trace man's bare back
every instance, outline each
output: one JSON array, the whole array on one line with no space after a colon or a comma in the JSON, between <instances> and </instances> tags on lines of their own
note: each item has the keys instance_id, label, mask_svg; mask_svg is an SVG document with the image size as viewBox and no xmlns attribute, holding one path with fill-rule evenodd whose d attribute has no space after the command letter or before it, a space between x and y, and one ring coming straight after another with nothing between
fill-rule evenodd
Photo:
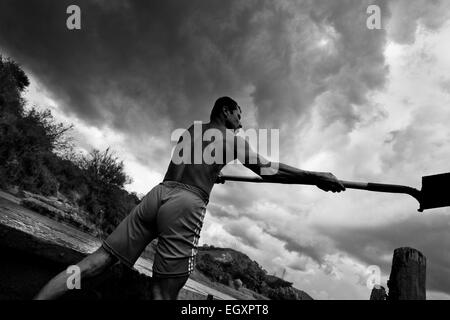
<instances>
[{"instance_id":1,"label":"man's bare back","mask_svg":"<svg viewBox=\"0 0 450 320\"><path fill-rule=\"evenodd\" d=\"M223 142L223 146L227 146L224 141L205 141L204 137L206 132L213 130L217 130L222 133L224 140L228 130L225 127L216 125L212 122L204 124L197 122L189 127L186 131L180 138L177 145L163 181L175 181L194 186L199 188L209 195L222 169L226 164L225 155L221 160L211 164L206 163L203 156L206 148L212 144L218 144ZM188 161L175 161L173 156L185 156L185 152L189 152ZM224 154L227 152L225 148Z\"/></svg>"}]
</instances>

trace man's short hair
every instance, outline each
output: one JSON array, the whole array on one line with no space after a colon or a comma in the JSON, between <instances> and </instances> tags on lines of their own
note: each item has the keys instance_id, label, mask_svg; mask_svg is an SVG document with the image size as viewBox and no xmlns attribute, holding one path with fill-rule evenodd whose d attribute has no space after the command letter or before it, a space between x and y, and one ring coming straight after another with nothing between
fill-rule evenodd
<instances>
[{"instance_id":1,"label":"man's short hair","mask_svg":"<svg viewBox=\"0 0 450 320\"><path fill-rule=\"evenodd\" d=\"M225 96L217 99L215 103L211 112L210 119L212 120L217 118L220 114L224 108L225 106L229 109L227 110L233 111L239 108L240 110L240 106L239 106L236 101L229 97Z\"/></svg>"}]
</instances>

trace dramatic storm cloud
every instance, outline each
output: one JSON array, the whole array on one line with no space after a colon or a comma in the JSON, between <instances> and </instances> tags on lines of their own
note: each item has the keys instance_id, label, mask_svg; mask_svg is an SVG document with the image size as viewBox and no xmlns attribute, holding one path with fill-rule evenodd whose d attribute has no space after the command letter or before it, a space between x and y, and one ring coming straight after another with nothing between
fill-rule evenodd
<instances>
[{"instance_id":1,"label":"dramatic storm cloud","mask_svg":"<svg viewBox=\"0 0 450 320\"><path fill-rule=\"evenodd\" d=\"M280 161L308 170L333 172L341 179L402 184L420 187L420 176L449 171L450 69L450 6L448 1L279 0L103 1L2 0L0 4L0 52L19 62L32 76L32 85L27 98L33 103L50 106L60 120L75 123L74 135L81 149L112 147L125 161L125 166L134 180L130 190L144 193L161 180L169 160L171 148L170 134L177 128L186 127L195 120L208 120L211 107L217 97L227 95L234 97L243 108L243 128L275 128L280 130ZM384 280L388 276L393 250L404 245L423 250L429 261L428 288L432 297L450 297L449 272L450 262L443 253L450 244L448 235L450 215L447 209L438 209L437 214L417 216L415 200L406 196L350 191L337 195L324 193L309 186L283 186L227 183L215 187L212 193L201 241L219 246L233 247L249 255L272 274L285 274L287 279L316 298L368 299L371 291L365 287L366 267L373 264L381 266ZM71 31L66 28L67 8L71 3L81 7L82 30ZM382 30L366 28L367 7L373 3L380 7ZM233 166L225 169L227 173L250 174L246 169Z\"/></svg>"},{"instance_id":2,"label":"dramatic storm cloud","mask_svg":"<svg viewBox=\"0 0 450 320\"><path fill-rule=\"evenodd\" d=\"M3 1L0 10L6 13L0 22L1 40L4 49L18 60L47 87L66 112L96 126L108 126L131 135L146 146L145 137L149 135L168 135L171 130L188 125L194 119L207 119L214 100L220 95L248 98L250 105L244 105L244 113L257 108L257 123L264 126L279 128L287 138L318 97L320 106L331 122L341 119L350 125L359 118L359 108L365 104L368 90L378 88L383 84L386 71L383 58L384 31L372 32L364 27L367 16L362 13L368 4L360 1L347 1L343 3L320 1L303 2L285 1L199 1L186 2L172 1L78 1L82 14L82 30L70 32L65 25L67 1Z\"/></svg>"}]
</instances>

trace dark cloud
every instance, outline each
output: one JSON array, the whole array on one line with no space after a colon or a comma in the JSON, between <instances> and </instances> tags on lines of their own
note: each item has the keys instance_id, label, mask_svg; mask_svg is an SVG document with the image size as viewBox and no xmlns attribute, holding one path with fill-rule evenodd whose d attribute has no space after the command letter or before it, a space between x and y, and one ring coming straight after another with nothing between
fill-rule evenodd
<instances>
[{"instance_id":1,"label":"dark cloud","mask_svg":"<svg viewBox=\"0 0 450 320\"><path fill-rule=\"evenodd\" d=\"M289 236L284 235L280 232L273 232L266 230L266 232L275 238L285 243L284 247L287 251L296 253L300 256L306 256L311 258L321 266L324 264L324 253L322 245L318 243L313 245L305 244L300 243L300 241Z\"/></svg>"},{"instance_id":2,"label":"dark cloud","mask_svg":"<svg viewBox=\"0 0 450 320\"><path fill-rule=\"evenodd\" d=\"M293 270L303 272L307 271L307 269L305 263L301 262L294 262L289 264L286 266Z\"/></svg>"},{"instance_id":3,"label":"dark cloud","mask_svg":"<svg viewBox=\"0 0 450 320\"><path fill-rule=\"evenodd\" d=\"M369 31L365 26L368 1L355 0L342 2L328 1L200 1L83 1L19 0L0 2L0 47L31 71L49 90L65 111L99 127L110 126L130 135L131 140L144 141L149 135L166 136L176 127L185 127L194 119L207 120L212 103L221 95L243 96L250 87L252 100L257 109L257 117L261 126L282 128L282 135L288 137L293 124L306 114L318 96L327 92L323 111L330 121L343 120L351 124L358 120L359 106L365 103L367 92L382 87L387 71L384 67L383 49L385 42L385 31ZM78 4L82 11L82 31L69 31L66 27L66 9L69 4ZM327 39L329 48L324 49L317 44L323 39ZM376 1L384 8L384 1ZM289 138L283 145L289 145Z\"/></svg>"},{"instance_id":4,"label":"dark cloud","mask_svg":"<svg viewBox=\"0 0 450 320\"><path fill-rule=\"evenodd\" d=\"M255 191L257 194L257 188L256 190L250 186L240 183L231 183L227 182L228 185L225 186L219 185L214 186L215 189L222 188L226 191L221 193L212 193L211 198L211 202L219 203L230 208L243 213L247 212L254 202L259 200L255 197L252 197Z\"/></svg>"},{"instance_id":5,"label":"dark cloud","mask_svg":"<svg viewBox=\"0 0 450 320\"><path fill-rule=\"evenodd\" d=\"M336 249L347 253L351 256L369 265L379 265L383 273L390 275L391 261L387 262L385 256L392 256L394 249L401 247L412 247L422 252L427 257L427 290L450 293L450 257L447 253L450 245L450 211L437 210L429 213L418 214L387 224L374 227L348 227L328 226L316 227L319 232L333 239Z\"/></svg>"},{"instance_id":6,"label":"dark cloud","mask_svg":"<svg viewBox=\"0 0 450 320\"><path fill-rule=\"evenodd\" d=\"M261 233L255 232L250 228L248 223L244 223L238 220L236 221L225 224L224 228L227 232L240 240L244 244L251 247L256 248L260 247L261 241Z\"/></svg>"},{"instance_id":7,"label":"dark cloud","mask_svg":"<svg viewBox=\"0 0 450 320\"><path fill-rule=\"evenodd\" d=\"M450 94L450 79L442 79L439 84L439 85L444 92L445 90L445 92Z\"/></svg>"},{"instance_id":8,"label":"dark cloud","mask_svg":"<svg viewBox=\"0 0 450 320\"><path fill-rule=\"evenodd\" d=\"M385 144L391 148L391 152L383 154L381 158L383 168L383 172L390 172L404 176L414 183L419 182L422 175L436 174L448 171L448 146L450 142L450 137L445 133L450 116L447 113L445 106L433 106L431 105L420 108L413 112L410 123L402 129L390 132L390 136L386 139ZM407 172L420 172L417 176L413 177Z\"/></svg>"},{"instance_id":9,"label":"dark cloud","mask_svg":"<svg viewBox=\"0 0 450 320\"><path fill-rule=\"evenodd\" d=\"M210 203L208 206L208 210L214 217L221 218L233 218L236 216L230 212L232 211L230 210L235 210L234 206L230 208L229 206L227 207L222 206L215 203Z\"/></svg>"},{"instance_id":10,"label":"dark cloud","mask_svg":"<svg viewBox=\"0 0 450 320\"><path fill-rule=\"evenodd\" d=\"M365 13L369 4L375 4L379 6L382 12L389 16L389 10L385 1L365 2L358 3L349 1L344 2L323 0L317 2L312 11L312 17L320 26L328 26L335 38L334 45L335 49L334 53L327 57L325 65L332 65L332 68L324 67L319 63L314 65L317 69L313 74L319 79L323 79L326 90L325 94L321 97L322 111L326 125L337 120L343 121L351 128L360 120L360 116L368 111L362 108L375 108L368 103L367 93L382 88L388 71L386 67L383 53L386 40L386 34L384 30L369 30L366 26L367 15L361 13Z\"/></svg>"},{"instance_id":11,"label":"dark cloud","mask_svg":"<svg viewBox=\"0 0 450 320\"><path fill-rule=\"evenodd\" d=\"M389 23L390 37L395 41L402 44L410 44L414 43L418 27L422 26L427 29L434 31L440 28L450 17L450 3L445 0L398 0L390 2L390 10L392 13L392 18Z\"/></svg>"}]
</instances>

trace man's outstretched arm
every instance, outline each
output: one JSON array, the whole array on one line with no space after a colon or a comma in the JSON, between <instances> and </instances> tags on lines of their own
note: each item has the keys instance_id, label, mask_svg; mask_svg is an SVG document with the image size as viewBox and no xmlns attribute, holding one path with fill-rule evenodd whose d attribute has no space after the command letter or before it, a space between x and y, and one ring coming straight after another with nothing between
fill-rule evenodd
<instances>
[{"instance_id":1,"label":"man's outstretched arm","mask_svg":"<svg viewBox=\"0 0 450 320\"><path fill-rule=\"evenodd\" d=\"M320 172L308 171L293 167L280 162L270 162L253 150L251 148L247 141L242 138L237 136L234 145L236 155L240 162L245 166L260 176L266 181L269 182L293 184L308 184L315 185L322 190L326 191L339 192L343 191L346 189L333 174L328 172Z\"/></svg>"},{"instance_id":2,"label":"man's outstretched arm","mask_svg":"<svg viewBox=\"0 0 450 320\"><path fill-rule=\"evenodd\" d=\"M333 174L328 172L322 172L308 171L293 167L280 162L276 163L270 161L269 168L265 167L259 167L260 175L265 181L272 182L295 184L310 184L315 185L319 188L324 191L340 192L345 190L345 188ZM274 172L270 173L270 172L273 167Z\"/></svg>"}]
</instances>

